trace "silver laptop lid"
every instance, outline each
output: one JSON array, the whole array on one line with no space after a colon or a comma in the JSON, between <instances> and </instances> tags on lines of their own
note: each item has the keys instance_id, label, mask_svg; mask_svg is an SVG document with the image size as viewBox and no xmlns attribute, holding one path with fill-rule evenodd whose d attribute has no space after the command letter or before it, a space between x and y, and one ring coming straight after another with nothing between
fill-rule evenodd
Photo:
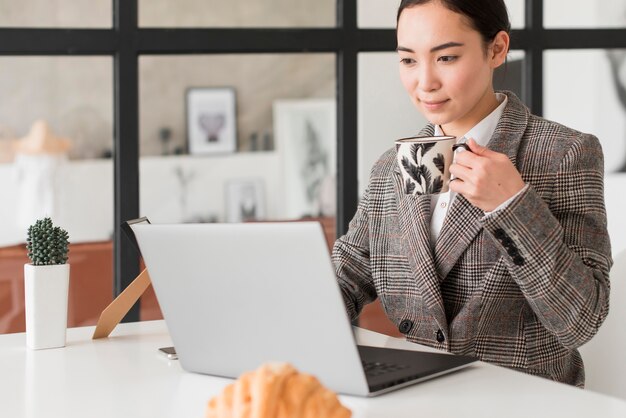
<instances>
[{"instance_id":1,"label":"silver laptop lid","mask_svg":"<svg viewBox=\"0 0 626 418\"><path fill-rule=\"evenodd\" d=\"M177 225L137 224L132 226L151 278L162 311L183 368L189 371L234 378L268 361L288 361L301 371L316 375L323 384L338 392L363 396L368 394L368 386L329 255L321 226L313 221L292 223L221 224L187 224Z\"/></svg>"}]
</instances>

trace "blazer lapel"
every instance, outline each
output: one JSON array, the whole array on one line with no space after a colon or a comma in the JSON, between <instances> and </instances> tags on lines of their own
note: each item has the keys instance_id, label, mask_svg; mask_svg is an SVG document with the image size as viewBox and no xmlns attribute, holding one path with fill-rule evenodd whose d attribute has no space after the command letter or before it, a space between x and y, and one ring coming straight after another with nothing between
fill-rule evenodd
<instances>
[{"instance_id":1,"label":"blazer lapel","mask_svg":"<svg viewBox=\"0 0 626 418\"><path fill-rule=\"evenodd\" d=\"M446 216L441 230L436 242L434 255L436 269L442 281L443 281L460 257L470 245L474 238L482 228L480 218L484 215L483 211L475 207L461 195L457 195Z\"/></svg>"},{"instance_id":2,"label":"blazer lapel","mask_svg":"<svg viewBox=\"0 0 626 418\"><path fill-rule=\"evenodd\" d=\"M442 328L446 327L446 320L442 297L430 242L430 223L431 217L430 210L430 195L407 195L405 191L403 177L396 163L393 174L395 191L397 197L400 227L409 253L407 257L417 283L422 293L424 301L439 324ZM432 135L433 125L428 125L418 134L421 136Z\"/></svg>"},{"instance_id":3,"label":"blazer lapel","mask_svg":"<svg viewBox=\"0 0 626 418\"><path fill-rule=\"evenodd\" d=\"M530 113L529 110L513 92L503 91L508 97L508 103L497 125L493 135L487 147L494 151L507 155L514 165L521 171L517 163L517 156L523 135L526 130Z\"/></svg>"},{"instance_id":4,"label":"blazer lapel","mask_svg":"<svg viewBox=\"0 0 626 418\"><path fill-rule=\"evenodd\" d=\"M475 207L461 195L457 195L446 216L435 246L434 256L436 269L442 280L445 278L482 228L481 219L484 215L483 211ZM508 97L508 102L487 147L492 150L507 155L512 162L517 168L517 155L522 137L527 125L529 114L528 110L518 98L512 92L504 92Z\"/></svg>"},{"instance_id":5,"label":"blazer lapel","mask_svg":"<svg viewBox=\"0 0 626 418\"><path fill-rule=\"evenodd\" d=\"M424 302L442 329L446 329L446 317L440 287L440 281L435 266L430 241L430 195L405 195L403 177L399 171L394 171L394 181L396 193L398 200L399 223L408 251L407 258L417 284L421 291Z\"/></svg>"}]
</instances>

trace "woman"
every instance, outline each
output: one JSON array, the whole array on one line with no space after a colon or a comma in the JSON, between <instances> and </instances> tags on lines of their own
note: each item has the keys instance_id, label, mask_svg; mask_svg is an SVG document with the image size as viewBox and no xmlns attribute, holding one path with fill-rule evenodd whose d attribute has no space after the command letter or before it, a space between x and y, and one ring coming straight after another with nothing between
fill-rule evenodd
<instances>
[{"instance_id":1,"label":"woman","mask_svg":"<svg viewBox=\"0 0 626 418\"><path fill-rule=\"evenodd\" d=\"M584 386L584 367L577 348L591 339L608 313L609 287L608 274L612 264L603 198L603 154L598 139L533 115L513 93L493 91L493 70L505 62L509 46L510 21L503 0L402 0L398 13L397 32L401 80L415 106L430 122L419 135L452 135L467 141L472 152L459 152L449 171L458 179L450 184L450 193L433 196L405 195L393 148L383 155L373 167L367 189L346 234L337 241L332 253L337 275L350 318L355 319L364 305L379 297L388 317L410 341L462 354L478 356L482 360L578 386Z\"/></svg>"}]
</instances>

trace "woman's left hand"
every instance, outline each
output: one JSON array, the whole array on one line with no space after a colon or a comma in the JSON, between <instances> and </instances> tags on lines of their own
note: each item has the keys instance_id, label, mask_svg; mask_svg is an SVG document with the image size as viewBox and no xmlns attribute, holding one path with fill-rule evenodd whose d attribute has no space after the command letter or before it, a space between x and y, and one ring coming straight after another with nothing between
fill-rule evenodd
<instances>
[{"instance_id":1,"label":"woman's left hand","mask_svg":"<svg viewBox=\"0 0 626 418\"><path fill-rule=\"evenodd\" d=\"M450 190L464 196L470 203L486 212L490 212L515 195L524 188L525 184L516 168L506 155L491 150L476 143L473 139L468 139L467 144L472 152L457 152L454 163L450 167L450 172L456 179L450 182Z\"/></svg>"}]
</instances>

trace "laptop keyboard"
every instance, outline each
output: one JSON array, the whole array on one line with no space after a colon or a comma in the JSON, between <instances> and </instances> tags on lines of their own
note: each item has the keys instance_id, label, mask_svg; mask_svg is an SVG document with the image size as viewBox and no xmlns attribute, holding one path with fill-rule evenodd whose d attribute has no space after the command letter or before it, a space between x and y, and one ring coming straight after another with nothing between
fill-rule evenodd
<instances>
[{"instance_id":1,"label":"laptop keyboard","mask_svg":"<svg viewBox=\"0 0 626 418\"><path fill-rule=\"evenodd\" d=\"M394 372L410 367L406 365L392 363L372 362L362 361L363 366L366 376L373 377L383 375L387 373Z\"/></svg>"}]
</instances>

